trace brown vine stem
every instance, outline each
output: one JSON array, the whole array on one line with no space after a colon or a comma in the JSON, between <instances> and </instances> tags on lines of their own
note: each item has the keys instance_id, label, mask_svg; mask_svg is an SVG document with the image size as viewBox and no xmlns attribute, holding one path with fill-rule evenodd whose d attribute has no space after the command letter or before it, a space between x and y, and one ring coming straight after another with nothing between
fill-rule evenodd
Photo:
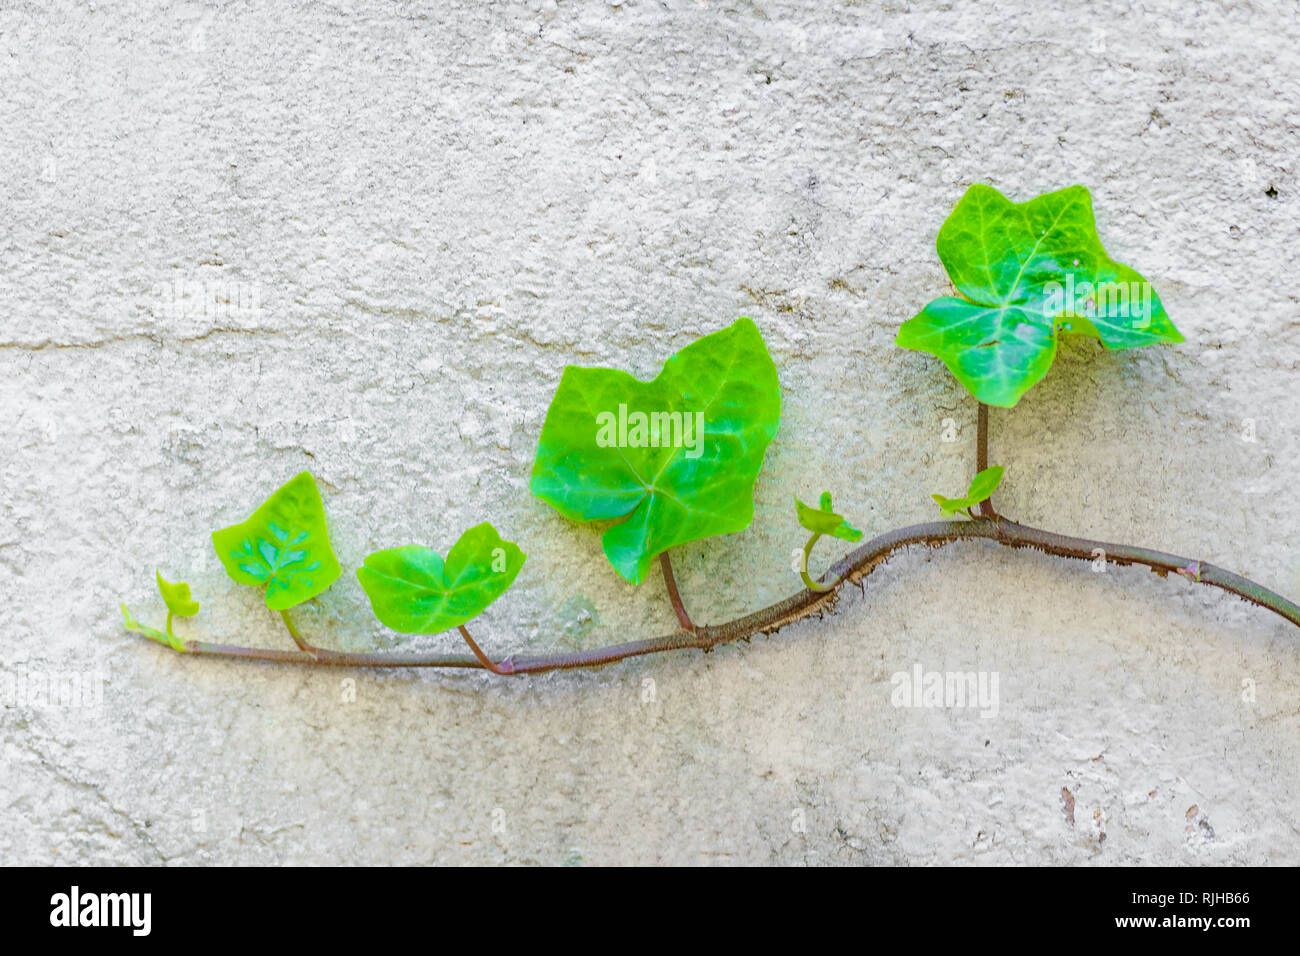
<instances>
[{"instance_id":1,"label":"brown vine stem","mask_svg":"<svg viewBox=\"0 0 1300 956\"><path fill-rule=\"evenodd\" d=\"M761 634L770 634L790 624L830 610L845 582L860 582L896 552L915 545L944 546L956 542L982 539L1013 548L1033 548L1048 554L1091 562L1099 557L1114 565L1144 565L1163 577L1172 572L1228 592L1275 613L1300 628L1300 606L1247 578L1204 562L1149 549L1067 536L1022 525L1004 518L978 518L974 520L929 522L889 531L862 544L830 568L820 581L833 583L829 591L817 592L806 589L770 606L727 623L674 632L670 635L574 652L516 656L503 663L512 675L599 666L634 657L692 648L705 650ZM316 647L312 651L268 649L190 641L185 649L192 654L323 666L485 668L485 657L387 652L342 652Z\"/></svg>"},{"instance_id":2,"label":"brown vine stem","mask_svg":"<svg viewBox=\"0 0 1300 956\"><path fill-rule=\"evenodd\" d=\"M988 468L988 425L989 413L987 405L981 402L978 405L977 425L976 470L977 474ZM978 504L979 515L992 519L997 517L997 513L994 507L991 496Z\"/></svg>"},{"instance_id":3,"label":"brown vine stem","mask_svg":"<svg viewBox=\"0 0 1300 956\"><path fill-rule=\"evenodd\" d=\"M689 631L697 630L686 610L677 587L668 552L660 552L660 560L661 568L671 603L679 622L684 630Z\"/></svg>"}]
</instances>

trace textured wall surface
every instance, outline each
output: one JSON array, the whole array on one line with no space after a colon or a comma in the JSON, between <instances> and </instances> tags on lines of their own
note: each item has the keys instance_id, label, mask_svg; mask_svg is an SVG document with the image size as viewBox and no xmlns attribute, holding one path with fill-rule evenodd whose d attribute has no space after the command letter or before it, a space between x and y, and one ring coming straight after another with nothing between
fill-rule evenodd
<instances>
[{"instance_id":1,"label":"textured wall surface","mask_svg":"<svg viewBox=\"0 0 1300 956\"><path fill-rule=\"evenodd\" d=\"M388 646L351 570L374 548L416 541L445 549L465 527L488 518L531 555L516 585L476 627L490 651L593 646L673 628L661 580L627 586L601 555L597 528L570 524L526 490L544 410L566 363L613 365L648 378L672 351L746 313L760 325L782 377L784 418L757 485L751 528L676 553L680 586L697 619L719 622L798 590L788 554L802 542L789 499L833 489L837 505L870 534L935 516L929 491L957 492L972 471L975 405L937 360L892 346L897 326L948 285L933 246L939 225L969 183L984 180L1019 200L1079 181L1090 186L1107 250L1151 278L1187 343L1119 354L1075 341L1016 409L992 414L992 459L1008 467L1000 509L1030 524L1201 556L1291 595L1300 591L1295 485L1300 447L1300 303L1294 278L1300 215L1300 7L1295 3L1041 3L664 2L97 4L0 2L0 410L0 860L159 863L1300 863L1300 633L1276 616L1190 582L970 543L898 556L827 616L739 647L639 660L592 672L503 680L476 673L322 671L183 657L122 631L118 601L159 624L153 568L192 582L204 613L180 626L188 636L285 647L283 631L255 593L226 579L207 540L301 468L318 476L345 577L299 615L304 632L328 647ZM997 715L970 708L894 707L892 675L915 668L998 675ZM51 677L103 691L69 703L40 697ZM417 639L415 647L456 649L454 635Z\"/></svg>"}]
</instances>

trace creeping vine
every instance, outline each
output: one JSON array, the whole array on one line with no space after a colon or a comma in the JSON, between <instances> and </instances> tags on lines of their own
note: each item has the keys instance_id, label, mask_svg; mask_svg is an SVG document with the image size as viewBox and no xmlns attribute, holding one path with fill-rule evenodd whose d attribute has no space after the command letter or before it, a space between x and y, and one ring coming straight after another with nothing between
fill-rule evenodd
<instances>
[{"instance_id":1,"label":"creeping vine","mask_svg":"<svg viewBox=\"0 0 1300 956\"><path fill-rule=\"evenodd\" d=\"M476 668L507 675L599 666L638 656L692 648L703 650L774 631L832 608L844 584L861 582L894 553L916 545L939 547L976 539L1083 561L1142 566L1226 591L1300 625L1300 606L1255 582L1209 563L1142 547L1076 538L1019 524L999 513L992 502L1005 470L988 464L989 405L1011 407L1050 370L1061 334L1087 335L1112 350L1183 341L1150 284L1134 270L1110 259L1097 238L1090 193L1079 185L1017 204L979 183L968 190L938 232L937 251L959 295L938 297L900 327L897 344L939 357L978 402L974 475L964 495L932 495L945 519L887 531L855 547L815 580L807 568L813 549L824 536L857 543L864 535L832 507L831 492L823 492L815 509L795 497L795 518L811 535L793 558L805 589L779 602L721 625L695 624L678 589L668 551L678 545L744 529L753 521L753 486L780 423L781 395L775 366L757 326L746 317L683 348L647 383L617 369L566 367L542 426L530 490L570 520L605 522L601 545L614 570L632 584L642 583L656 557L679 628L664 636L584 650L493 659L465 627L511 586L527 556L486 521L464 532L444 557L431 547L409 545L373 552L356 572L379 622L401 635L458 632L471 654L336 651L313 644L299 630L289 611L332 586L343 571L330 545L323 503L312 475L302 471L277 490L245 520L211 535L219 559L235 582L263 588L266 606L280 615L295 648L274 649L183 639L174 632L174 619L199 613L188 584L155 577L168 612L164 630L143 625L122 605L125 627L182 653L319 666Z\"/></svg>"}]
</instances>

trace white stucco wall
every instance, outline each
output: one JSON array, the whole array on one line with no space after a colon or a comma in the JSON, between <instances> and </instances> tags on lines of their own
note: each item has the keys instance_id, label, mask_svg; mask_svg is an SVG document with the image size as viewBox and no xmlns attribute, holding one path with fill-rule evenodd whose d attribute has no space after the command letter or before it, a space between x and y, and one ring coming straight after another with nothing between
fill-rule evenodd
<instances>
[{"instance_id":1,"label":"white stucco wall","mask_svg":"<svg viewBox=\"0 0 1300 956\"><path fill-rule=\"evenodd\" d=\"M565 362L618 366L648 377L674 349L747 313L763 331L783 381L784 421L759 480L752 528L676 554L682 589L698 620L718 622L793 592L791 493L813 499L824 487L869 534L935 516L928 492L961 489L972 467L975 405L936 360L892 346L896 326L947 287L933 238L967 184L984 180L1019 200L1078 181L1090 185L1107 249L1154 281L1187 344L1118 354L1071 342L1046 382L992 421L993 460L1008 467L1000 508L1023 522L1211 559L1293 596L1300 592L1295 486L1300 438L1300 303L1293 280L1300 216L1300 12L1294 2L1045 4L578 2L384 4L259 1L237 4L0 4L0 203L6 237L0 248L0 688L50 674L105 678L97 708L0 700L0 862L1111 863L1300 863L1300 632L1271 614L1191 583L972 544L896 558L829 616L738 648L647 659L592 672L502 681L480 674L317 671L184 658L122 631L118 600L157 624L153 569L190 580L205 608L185 634L281 646L286 638L254 593L227 580L207 541L294 472L309 467L321 483L345 577L300 618L320 644L356 648L386 642L351 571L371 549L416 541L444 549L469 525L488 518L531 555L517 583L476 628L490 651L590 646L671 629L661 582L626 586L603 560L596 529L571 525L526 490L543 413ZM891 675L914 667L998 673L998 714L892 707ZM178 279L261 309L167 308Z\"/></svg>"}]
</instances>

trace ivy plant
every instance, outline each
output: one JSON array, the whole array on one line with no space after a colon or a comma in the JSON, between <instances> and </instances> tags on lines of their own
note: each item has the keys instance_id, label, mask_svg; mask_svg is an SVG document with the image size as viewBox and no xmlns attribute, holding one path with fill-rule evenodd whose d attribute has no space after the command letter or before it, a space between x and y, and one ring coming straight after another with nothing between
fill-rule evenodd
<instances>
[{"instance_id":1,"label":"ivy plant","mask_svg":"<svg viewBox=\"0 0 1300 956\"><path fill-rule=\"evenodd\" d=\"M752 522L754 484L779 425L782 401L775 364L755 323L745 317L684 347L648 382L619 369L565 367L541 428L531 479L531 492L572 521L601 522L603 550L616 574L637 585L657 556L680 629L664 637L492 661L465 626L505 594L523 568L525 553L485 521L464 532L444 557L418 544L375 551L356 572L379 622L404 635L458 630L473 656L437 652L339 651L308 644L289 617L289 609L320 595L340 577L341 566L330 544L322 498L311 474L302 471L273 493L247 520L214 533L211 539L225 569L237 583L263 588L266 607L280 613L297 647L296 651L182 640L173 631L173 620L199 611L187 584L154 576L168 613L165 631L140 624L123 605L126 628L190 654L336 666L471 667L508 675L597 666L639 655L691 648L709 649L825 612L844 582L859 582L900 549L919 545L936 547L974 538L1075 559L1140 566L1225 590L1300 625L1300 605L1254 582L1205 562L1137 546L1110 544L1032 528L1003 517L992 504L1005 470L988 464L988 406L1012 407L1050 369L1061 334L1087 335L1111 350L1183 341L1154 291L1138 272L1109 258L1098 239L1090 194L1080 185L1015 204L988 185L971 185L938 232L937 251L959 295L939 297L900 326L897 343L939 357L978 401L974 476L963 497L932 496L946 519L962 513L968 521L932 521L883 532L842 557L822 581L813 581L806 568L812 547L823 537L858 543L864 534L834 509L829 491L815 509L794 498L796 520L811 536L793 556L804 590L739 619L710 627L693 624L672 575L669 548L744 529Z\"/></svg>"},{"instance_id":2,"label":"ivy plant","mask_svg":"<svg viewBox=\"0 0 1300 956\"><path fill-rule=\"evenodd\" d=\"M938 297L900 327L896 344L932 354L943 361L963 386L983 404L1010 407L1047 373L1054 359L1060 334L1086 335L1099 340L1108 349L1122 349L1183 341L1151 285L1136 271L1109 258L1098 239L1090 192L1079 184L1015 204L989 185L972 184L940 229L937 241L938 255L959 295Z\"/></svg>"},{"instance_id":3,"label":"ivy plant","mask_svg":"<svg viewBox=\"0 0 1300 956\"><path fill-rule=\"evenodd\" d=\"M230 577L238 583L265 588L265 605L272 610L286 610L316 596L331 586L341 574L341 567L330 545L323 504L315 480L309 472L304 471L295 476L278 489L244 522L213 532L212 539L217 555Z\"/></svg>"},{"instance_id":4,"label":"ivy plant","mask_svg":"<svg viewBox=\"0 0 1300 956\"><path fill-rule=\"evenodd\" d=\"M455 628L473 619L510 587L527 557L515 543L503 540L491 523L484 522L466 531L449 551L446 560L430 548L413 545L378 551L369 555L356 573L378 619L389 628L403 634L434 634Z\"/></svg>"},{"instance_id":5,"label":"ivy plant","mask_svg":"<svg viewBox=\"0 0 1300 956\"><path fill-rule=\"evenodd\" d=\"M747 528L753 517L753 485L780 420L781 398L775 365L753 320L742 317L727 328L697 340L670 357L654 380L646 383L619 369L566 366L543 423L531 480L532 492L572 521L614 521L602 534L603 551L617 573L634 584L642 582L652 560L674 546Z\"/></svg>"},{"instance_id":6,"label":"ivy plant","mask_svg":"<svg viewBox=\"0 0 1300 956\"><path fill-rule=\"evenodd\" d=\"M467 530L449 550L446 560L430 548L412 545L370 553L356 575L369 598L375 616L386 626L402 634L436 634L456 627L481 663L498 673L509 673L509 661L494 665L483 653L464 626L509 589L527 557L515 543L504 540L490 523L484 522Z\"/></svg>"},{"instance_id":7,"label":"ivy plant","mask_svg":"<svg viewBox=\"0 0 1300 956\"><path fill-rule=\"evenodd\" d=\"M491 524L484 522L466 531L448 553L447 561L430 548L412 545L371 553L356 573L379 621L401 634L433 634L457 628L482 665L503 674L510 670L490 662L463 626L510 588L526 557L516 544L502 539ZM342 569L330 543L323 503L314 477L304 470L279 488L245 521L212 533L212 543L228 575L237 583L264 588L265 606L278 612L300 652L315 660L329 660L332 653L307 643L288 611L326 591L339 577ZM139 623L123 604L122 609L127 628L180 651L215 652L211 645L182 641L172 632L173 615L194 616L200 605L191 599L189 584L168 582L158 571L156 584L169 610L165 632Z\"/></svg>"}]
</instances>

